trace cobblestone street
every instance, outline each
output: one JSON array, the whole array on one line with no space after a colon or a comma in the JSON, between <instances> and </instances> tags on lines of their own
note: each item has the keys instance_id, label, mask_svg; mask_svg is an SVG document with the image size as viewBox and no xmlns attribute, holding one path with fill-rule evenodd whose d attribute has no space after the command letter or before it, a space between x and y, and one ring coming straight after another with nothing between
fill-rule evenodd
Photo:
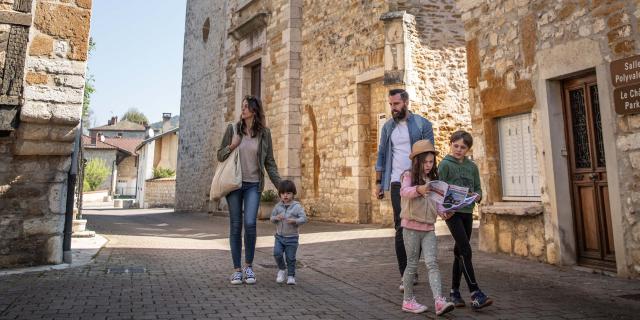
<instances>
[{"instance_id":1,"label":"cobblestone street","mask_svg":"<svg viewBox=\"0 0 640 320\"><path fill-rule=\"evenodd\" d=\"M89 228L108 238L110 242L98 254L95 261L85 266L63 270L27 273L0 277L0 319L415 319L434 318L432 302L424 265L419 266L420 281L416 290L420 302L428 303L429 311L421 316L401 312L400 305L403 296L398 290L399 280L393 246L392 230L369 225L347 225L313 222L303 227L298 257L301 266L298 271L296 287L275 284L275 265L271 253L273 226L266 222L258 222L259 237L255 265L258 281L257 285L231 285L228 280L231 270L230 254L227 248L228 220L223 217L213 217L206 214L176 214L166 210L104 210L87 210L84 217L89 220ZM453 311L445 318L456 319L637 319L640 312L640 281L623 279L589 273L569 267L557 267L519 259L476 252L474 259L480 285L495 301L493 306L478 312L472 311L469 307ZM450 279L452 240L443 228L439 228L440 264L447 292ZM469 300L463 283L463 298Z\"/></svg>"}]
</instances>

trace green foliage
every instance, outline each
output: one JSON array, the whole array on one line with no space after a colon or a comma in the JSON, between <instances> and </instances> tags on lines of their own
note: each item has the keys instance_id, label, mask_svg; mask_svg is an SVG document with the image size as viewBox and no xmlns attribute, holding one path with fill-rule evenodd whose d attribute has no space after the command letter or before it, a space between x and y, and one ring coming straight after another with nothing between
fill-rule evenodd
<instances>
[{"instance_id":1,"label":"green foliage","mask_svg":"<svg viewBox=\"0 0 640 320\"><path fill-rule=\"evenodd\" d=\"M82 114L83 118L87 117L90 113L90 105L91 95L96 92L94 85L94 76L91 74L89 74L86 79L85 84L83 102L83 109ZM95 43L92 37L90 37L88 51L89 59L92 55L92 53L95 49ZM88 75L88 68L87 73Z\"/></svg>"},{"instance_id":2,"label":"green foliage","mask_svg":"<svg viewBox=\"0 0 640 320\"><path fill-rule=\"evenodd\" d=\"M173 170L169 168L167 168L157 167L153 169L153 175L154 179L161 178L163 178L174 177L176 172Z\"/></svg>"},{"instance_id":3,"label":"green foliage","mask_svg":"<svg viewBox=\"0 0 640 320\"><path fill-rule=\"evenodd\" d=\"M146 126L149 122L146 116L141 112L135 108L131 108L122 116L122 120L126 120L140 124Z\"/></svg>"},{"instance_id":4,"label":"green foliage","mask_svg":"<svg viewBox=\"0 0 640 320\"><path fill-rule=\"evenodd\" d=\"M276 202L279 197L277 191L269 189L270 190L264 190L261 195L261 201L264 202Z\"/></svg>"},{"instance_id":5,"label":"green foliage","mask_svg":"<svg viewBox=\"0 0 640 320\"><path fill-rule=\"evenodd\" d=\"M89 191L95 191L105 180L110 173L110 170L106 163L103 159L96 158L89 160L85 168L84 175L84 187Z\"/></svg>"}]
</instances>

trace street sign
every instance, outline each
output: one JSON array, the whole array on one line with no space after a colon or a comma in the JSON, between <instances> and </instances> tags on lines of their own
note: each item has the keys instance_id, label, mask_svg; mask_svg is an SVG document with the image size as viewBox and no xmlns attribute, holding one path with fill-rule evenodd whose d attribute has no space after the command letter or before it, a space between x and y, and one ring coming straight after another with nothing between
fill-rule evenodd
<instances>
[{"instance_id":1,"label":"street sign","mask_svg":"<svg viewBox=\"0 0 640 320\"><path fill-rule=\"evenodd\" d=\"M640 55L635 56L622 59L611 62L610 67L612 82L613 86L617 88L623 86L640 83Z\"/></svg>"},{"instance_id":2,"label":"street sign","mask_svg":"<svg viewBox=\"0 0 640 320\"><path fill-rule=\"evenodd\" d=\"M621 114L629 114L640 113L640 83L615 89L614 92L614 104L616 113Z\"/></svg>"}]
</instances>

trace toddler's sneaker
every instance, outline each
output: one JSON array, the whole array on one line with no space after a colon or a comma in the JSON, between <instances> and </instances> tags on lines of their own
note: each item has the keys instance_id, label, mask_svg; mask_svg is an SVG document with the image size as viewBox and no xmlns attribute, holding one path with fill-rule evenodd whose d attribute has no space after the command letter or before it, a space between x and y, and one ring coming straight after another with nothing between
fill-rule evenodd
<instances>
[{"instance_id":1,"label":"toddler's sneaker","mask_svg":"<svg viewBox=\"0 0 640 320\"><path fill-rule=\"evenodd\" d=\"M287 270L279 270L277 273L276 282L279 283L283 283L285 281L286 271Z\"/></svg>"},{"instance_id":2,"label":"toddler's sneaker","mask_svg":"<svg viewBox=\"0 0 640 320\"><path fill-rule=\"evenodd\" d=\"M243 278L242 272L238 271L237 271L232 274L230 279L231 283L232 284L237 285L242 284L242 276Z\"/></svg>"},{"instance_id":3,"label":"toddler's sneaker","mask_svg":"<svg viewBox=\"0 0 640 320\"><path fill-rule=\"evenodd\" d=\"M475 309L480 309L489 306L493 303L492 299L486 296L482 291L478 290L473 293L471 297L472 301L472 307Z\"/></svg>"},{"instance_id":4,"label":"toddler's sneaker","mask_svg":"<svg viewBox=\"0 0 640 320\"><path fill-rule=\"evenodd\" d=\"M293 276L288 276L287 279L287 285L295 285L296 283L295 277Z\"/></svg>"},{"instance_id":5,"label":"toddler's sneaker","mask_svg":"<svg viewBox=\"0 0 640 320\"><path fill-rule=\"evenodd\" d=\"M445 314L455 309L455 307L453 303L448 301L443 297L439 297L435 299L435 310L436 316L440 316Z\"/></svg>"},{"instance_id":6,"label":"toddler's sneaker","mask_svg":"<svg viewBox=\"0 0 640 320\"><path fill-rule=\"evenodd\" d=\"M450 295L450 299L453 303L456 308L465 307L465 302L462 298L459 291L457 290L452 289Z\"/></svg>"},{"instance_id":7,"label":"toddler's sneaker","mask_svg":"<svg viewBox=\"0 0 640 320\"><path fill-rule=\"evenodd\" d=\"M245 279L245 283L250 284L254 284L256 283L256 279L255 274L251 266L249 266L244 269Z\"/></svg>"},{"instance_id":8,"label":"toddler's sneaker","mask_svg":"<svg viewBox=\"0 0 640 320\"><path fill-rule=\"evenodd\" d=\"M420 304L416 302L415 297L408 300L403 300L402 307L402 311L418 314L424 312L428 309L427 306Z\"/></svg>"}]
</instances>

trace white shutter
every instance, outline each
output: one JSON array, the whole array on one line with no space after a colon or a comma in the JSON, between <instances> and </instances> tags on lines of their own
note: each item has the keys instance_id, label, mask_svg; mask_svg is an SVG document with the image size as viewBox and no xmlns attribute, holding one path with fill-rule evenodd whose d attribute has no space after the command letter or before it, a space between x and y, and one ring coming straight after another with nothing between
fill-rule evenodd
<instances>
[{"instance_id":1,"label":"white shutter","mask_svg":"<svg viewBox=\"0 0 640 320\"><path fill-rule=\"evenodd\" d=\"M500 149L503 189L503 198L507 200L515 198L526 200L540 196L538 172L538 165L535 156L535 148L533 143L531 123L531 113L501 118L498 120L500 144Z\"/></svg>"}]
</instances>

